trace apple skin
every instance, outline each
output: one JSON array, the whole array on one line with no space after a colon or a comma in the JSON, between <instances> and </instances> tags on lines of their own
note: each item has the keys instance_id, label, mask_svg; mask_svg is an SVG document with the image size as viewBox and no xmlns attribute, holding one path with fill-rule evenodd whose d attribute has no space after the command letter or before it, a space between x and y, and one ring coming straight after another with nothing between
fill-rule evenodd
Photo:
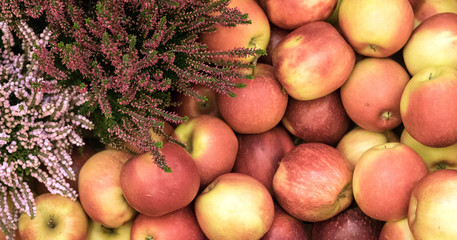
<instances>
[{"instance_id":1,"label":"apple skin","mask_svg":"<svg viewBox=\"0 0 457 240\"><path fill-rule=\"evenodd\" d=\"M295 218L290 215L283 210L279 205L275 203L274 209L275 209L273 222L269 230L261 239L262 240L311 240L311 232L312 226L310 223L306 223Z\"/></svg>"},{"instance_id":2,"label":"apple skin","mask_svg":"<svg viewBox=\"0 0 457 240\"><path fill-rule=\"evenodd\" d=\"M457 143L457 100L456 96L457 88L457 69L449 66L434 66L422 70L412 77L405 88L401 98L400 107L400 112L404 127L412 137L422 144L431 147L446 147Z\"/></svg>"},{"instance_id":3,"label":"apple skin","mask_svg":"<svg viewBox=\"0 0 457 240\"><path fill-rule=\"evenodd\" d=\"M198 84L194 84L192 87L195 92L201 96L205 96L208 100L204 102L200 101L193 97L187 95L183 93L178 93L172 98L176 101L182 103L178 106L171 109L180 116L186 116L190 119L194 118L200 115L209 115L217 117L220 117L216 102L216 95L217 95L216 91L205 85Z\"/></svg>"},{"instance_id":4,"label":"apple skin","mask_svg":"<svg viewBox=\"0 0 457 240\"><path fill-rule=\"evenodd\" d=\"M435 239L457 239L457 230L455 227L455 217L457 214L457 170L449 169L442 169L429 174L414 186L411 195L408 211L408 223L411 231L416 240Z\"/></svg>"},{"instance_id":5,"label":"apple skin","mask_svg":"<svg viewBox=\"0 0 457 240\"><path fill-rule=\"evenodd\" d=\"M336 5L331 14L327 17L325 21L330 23L331 24L336 27L338 27L339 10L342 0L338 0Z\"/></svg>"},{"instance_id":6,"label":"apple skin","mask_svg":"<svg viewBox=\"0 0 457 240\"><path fill-rule=\"evenodd\" d=\"M434 148L426 146L422 144L416 140L404 129L401 135L400 142L401 142L411 147L418 153L428 166L430 172L432 172L441 169L445 169L449 168L453 169L457 169L457 143L447 147L439 148Z\"/></svg>"},{"instance_id":7,"label":"apple skin","mask_svg":"<svg viewBox=\"0 0 457 240\"><path fill-rule=\"evenodd\" d=\"M276 77L290 96L298 100L310 100L325 96L338 89L346 80L350 74L355 63L355 54L352 48L332 25L326 22L320 21L316 21L301 26L290 33L278 43L273 52L272 59Z\"/></svg>"},{"instance_id":8,"label":"apple skin","mask_svg":"<svg viewBox=\"0 0 457 240\"><path fill-rule=\"evenodd\" d=\"M414 26L417 27L421 22L430 17L439 13L448 12L456 13L457 15L457 1L453 0L421 0L414 10L415 18L414 22Z\"/></svg>"},{"instance_id":9,"label":"apple skin","mask_svg":"<svg viewBox=\"0 0 457 240\"><path fill-rule=\"evenodd\" d=\"M408 0L389 0L379 1L369 0L365 1L351 0L343 0L340 6L339 15L339 25L345 37L357 53L365 56L381 58L391 56L402 48L408 40L413 30L414 22L414 12Z\"/></svg>"},{"instance_id":10,"label":"apple skin","mask_svg":"<svg viewBox=\"0 0 457 240\"><path fill-rule=\"evenodd\" d=\"M349 239L378 240L378 237L384 223L384 222L373 219L364 214L357 206L353 208L349 208L329 219L324 221L314 223L312 230L312 239L338 240L345 239Z\"/></svg>"},{"instance_id":11,"label":"apple skin","mask_svg":"<svg viewBox=\"0 0 457 240\"><path fill-rule=\"evenodd\" d=\"M350 119L346 113L341 100L339 91L337 90L325 96L313 100L301 101L290 98L286 111L283 117L282 122L285 127L290 133L306 142L318 142L327 144L333 146L335 146L348 130L351 123Z\"/></svg>"},{"instance_id":12,"label":"apple skin","mask_svg":"<svg viewBox=\"0 0 457 240\"><path fill-rule=\"evenodd\" d=\"M280 1L272 0L259 0L261 6L262 6L266 13L270 22L279 27L289 30L293 30L307 23L317 21L325 20L332 12L336 5L337 0L311 0L307 1L295 0L284 0Z\"/></svg>"},{"instance_id":13,"label":"apple skin","mask_svg":"<svg viewBox=\"0 0 457 240\"><path fill-rule=\"evenodd\" d=\"M215 179L219 175L230 172L234 166L238 150L238 141L236 136L232 129L222 120L216 117L208 115L201 115L177 126L174 133L176 139L186 144L186 149L190 154L195 162L200 175L200 184L202 187L207 185Z\"/></svg>"},{"instance_id":14,"label":"apple skin","mask_svg":"<svg viewBox=\"0 0 457 240\"><path fill-rule=\"evenodd\" d=\"M137 212L125 201L121 188L119 179L121 170L124 163L133 156L127 152L116 150L103 150L91 156L85 163L80 170L78 183L79 189L79 198L84 209L88 216L95 221L109 228L116 228L131 220Z\"/></svg>"},{"instance_id":15,"label":"apple skin","mask_svg":"<svg viewBox=\"0 0 457 240\"><path fill-rule=\"evenodd\" d=\"M280 125L279 125L266 132L257 134L238 134L239 149L236 158L235 164L232 170L232 172L242 173L253 177L262 183L269 191L273 196L272 179L279 165L279 162L288 151L294 147L294 144L292 139L288 132Z\"/></svg>"},{"instance_id":16,"label":"apple skin","mask_svg":"<svg viewBox=\"0 0 457 240\"><path fill-rule=\"evenodd\" d=\"M132 225L132 220L127 222L120 226L116 228L108 228L90 219L89 223L89 227L87 240L125 240L130 238L130 233Z\"/></svg>"},{"instance_id":17,"label":"apple skin","mask_svg":"<svg viewBox=\"0 0 457 240\"><path fill-rule=\"evenodd\" d=\"M159 151L163 155L166 165L171 168L171 172L166 172L154 162L155 158L150 152L139 154L128 160L122 167L119 178L121 189L128 204L140 213L149 216L160 216L184 207L194 200L200 186L200 177L197 166L188 152L182 147L174 143L166 142Z\"/></svg>"},{"instance_id":18,"label":"apple skin","mask_svg":"<svg viewBox=\"0 0 457 240\"><path fill-rule=\"evenodd\" d=\"M343 157L339 151L332 147L321 143L304 143L294 147L283 157L273 179L273 187L277 201L284 210L294 217L300 220L310 222L316 222L328 219L336 215L348 207L352 201L352 172L348 161Z\"/></svg>"},{"instance_id":19,"label":"apple skin","mask_svg":"<svg viewBox=\"0 0 457 240\"><path fill-rule=\"evenodd\" d=\"M457 14L453 13L440 13L432 16L423 21L414 31L411 35L403 50L403 54L404 62L409 73L413 76L423 69L434 66L445 65L457 68L457 54L454 53L457 51L457 44L455 44L455 39L457 36Z\"/></svg>"},{"instance_id":20,"label":"apple skin","mask_svg":"<svg viewBox=\"0 0 457 240\"><path fill-rule=\"evenodd\" d=\"M409 228L408 221L407 217L394 221L389 221L385 223L379 235L379 240L415 240L415 239L411 232Z\"/></svg>"},{"instance_id":21,"label":"apple skin","mask_svg":"<svg viewBox=\"0 0 457 240\"><path fill-rule=\"evenodd\" d=\"M270 39L266 49L267 55L261 56L258 61L260 63L271 65L273 64L272 59L273 50L281 40L291 32L290 30L286 30L278 27L272 24L270 24Z\"/></svg>"},{"instance_id":22,"label":"apple skin","mask_svg":"<svg viewBox=\"0 0 457 240\"><path fill-rule=\"evenodd\" d=\"M193 210L193 205L190 204L177 210L161 216L152 217L141 214L138 215L135 219L132 226L130 238L132 240L159 239L164 240L176 240L180 239L193 240L203 240L207 239L199 226Z\"/></svg>"},{"instance_id":23,"label":"apple skin","mask_svg":"<svg viewBox=\"0 0 457 240\"><path fill-rule=\"evenodd\" d=\"M406 217L407 215L409 199L412 189L418 181L428 174L428 169L425 163L417 153L410 147L404 144L397 142L391 142L374 146L363 153L355 167L353 177L353 191L355 201L362 211L371 218L382 221L394 221Z\"/></svg>"},{"instance_id":24,"label":"apple skin","mask_svg":"<svg viewBox=\"0 0 457 240\"><path fill-rule=\"evenodd\" d=\"M369 131L358 126L357 126L345 134L338 143L336 147L348 160L351 164L352 169L354 168L360 157L363 153L373 146L389 142L398 142L400 141L397 135L393 131L377 132Z\"/></svg>"},{"instance_id":25,"label":"apple skin","mask_svg":"<svg viewBox=\"0 0 457 240\"><path fill-rule=\"evenodd\" d=\"M57 240L86 240L88 229L88 219L79 201L74 201L69 198L49 193L46 193L35 197L36 210L36 214L33 219L24 212L20 216L18 226L20 239L25 240L50 239Z\"/></svg>"},{"instance_id":26,"label":"apple skin","mask_svg":"<svg viewBox=\"0 0 457 240\"><path fill-rule=\"evenodd\" d=\"M341 98L344 108L351 119L359 126L369 131L380 132L391 130L400 125L402 121L400 115L400 102L403 91L410 79L410 77L407 72L400 64L389 58L366 58L356 63L348 79L341 88Z\"/></svg>"},{"instance_id":27,"label":"apple skin","mask_svg":"<svg viewBox=\"0 0 457 240\"><path fill-rule=\"evenodd\" d=\"M268 231L272 224L274 219L274 203L272 197L264 185L254 178L244 174L238 173L227 173L218 177L199 194L195 201L195 213L199 224L206 236L210 239L243 239L250 240L259 239Z\"/></svg>"},{"instance_id":28,"label":"apple skin","mask_svg":"<svg viewBox=\"0 0 457 240\"><path fill-rule=\"evenodd\" d=\"M276 126L281 120L286 110L288 99L287 93L283 91L280 82L276 79L272 65L258 63L256 66L253 74L255 78L251 80L241 79L236 79L232 82L239 83L245 83L247 87L234 89L232 92L236 94L236 97L232 97L225 94L218 94L217 99L217 103L220 114L224 120L235 132L243 134L252 134L261 133L269 130Z\"/></svg>"},{"instance_id":29,"label":"apple skin","mask_svg":"<svg viewBox=\"0 0 457 240\"><path fill-rule=\"evenodd\" d=\"M270 36L270 23L265 13L256 0L231 0L227 6L231 8L237 8L242 13L248 14L248 19L251 20L251 24L239 24L234 27L223 26L216 23L216 31L200 34L200 41L208 46L207 51L229 51L238 48L253 48L265 50L268 44ZM232 59L247 63L255 61L255 56L249 56L244 58ZM224 42L220 40L224 38Z\"/></svg>"}]
</instances>

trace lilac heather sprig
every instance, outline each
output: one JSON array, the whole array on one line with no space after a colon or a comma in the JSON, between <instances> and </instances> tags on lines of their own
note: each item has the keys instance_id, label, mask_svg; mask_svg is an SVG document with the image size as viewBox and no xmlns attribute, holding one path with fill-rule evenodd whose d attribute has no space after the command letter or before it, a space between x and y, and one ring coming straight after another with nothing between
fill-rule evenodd
<instances>
[{"instance_id":1,"label":"lilac heather sprig","mask_svg":"<svg viewBox=\"0 0 457 240\"><path fill-rule=\"evenodd\" d=\"M92 129L93 125L87 118L76 113L76 109L88 100L88 92L82 93L77 86L63 87L59 86L56 80L48 80L40 70L37 62L34 58L35 47L47 45L51 34L46 28L38 37L26 23L18 21L14 26L15 31L11 31L12 25L0 21L1 38L0 73L0 218L0 228L6 235L9 240L13 238L20 213L24 212L33 217L36 211L34 199L29 183L32 178L44 184L51 193L65 196L76 200L77 194L65 180L70 179L75 180L75 174L71 167L72 161L70 156L73 145L82 146L84 143L79 132L81 128ZM21 51L13 50L17 41L21 42ZM12 204L14 209L10 209L9 200Z\"/></svg>"}]
</instances>

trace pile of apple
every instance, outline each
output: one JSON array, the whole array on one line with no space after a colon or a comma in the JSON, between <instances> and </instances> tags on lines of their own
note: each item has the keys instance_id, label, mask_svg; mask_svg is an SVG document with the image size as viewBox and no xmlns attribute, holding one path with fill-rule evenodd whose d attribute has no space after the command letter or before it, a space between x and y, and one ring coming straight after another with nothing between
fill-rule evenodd
<instances>
[{"instance_id":1,"label":"pile of apple","mask_svg":"<svg viewBox=\"0 0 457 240\"><path fill-rule=\"evenodd\" d=\"M215 33L202 35L201 39L212 50L228 50L237 47L254 47L264 49L269 53L259 59L245 58L240 61L257 61L253 80L238 79L248 87L233 90L237 97L221 96L205 86L195 85L195 89L209 99L204 104L182 94L174 97L183 104L172 110L189 117L189 121L176 126L166 125L165 131L185 144L186 148L166 141L161 151L172 171L165 172L157 167L150 153L134 154L112 149L97 149L96 144L88 143L82 156L75 150L73 162L78 178L74 185L80 195L77 201L37 190L37 216L33 219L23 213L19 222L18 236L22 239L132 239L136 240L167 239L177 240L208 239L248 240L253 239L423 239L434 240L457 239L457 106L457 1L419 0L307 0L232 0L229 5L249 14L252 24L233 27L220 26ZM155 140L164 140L154 134Z\"/></svg>"}]
</instances>

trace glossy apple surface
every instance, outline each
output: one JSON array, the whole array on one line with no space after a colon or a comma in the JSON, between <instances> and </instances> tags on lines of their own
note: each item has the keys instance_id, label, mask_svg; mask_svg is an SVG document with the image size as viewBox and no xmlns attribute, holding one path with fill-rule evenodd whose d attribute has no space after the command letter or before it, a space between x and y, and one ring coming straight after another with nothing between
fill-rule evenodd
<instances>
[{"instance_id":1,"label":"glossy apple surface","mask_svg":"<svg viewBox=\"0 0 457 240\"><path fill-rule=\"evenodd\" d=\"M407 217L394 221L389 221L385 223L379 235L379 240L415 240L415 239L411 232L409 228L408 221Z\"/></svg>"},{"instance_id":2,"label":"glossy apple surface","mask_svg":"<svg viewBox=\"0 0 457 240\"><path fill-rule=\"evenodd\" d=\"M311 240L311 231L312 225L310 223L306 223L293 217L287 213L277 204L275 204L275 214L273 222L270 228L266 234L260 240L292 240L296 239L305 240Z\"/></svg>"}]
</instances>

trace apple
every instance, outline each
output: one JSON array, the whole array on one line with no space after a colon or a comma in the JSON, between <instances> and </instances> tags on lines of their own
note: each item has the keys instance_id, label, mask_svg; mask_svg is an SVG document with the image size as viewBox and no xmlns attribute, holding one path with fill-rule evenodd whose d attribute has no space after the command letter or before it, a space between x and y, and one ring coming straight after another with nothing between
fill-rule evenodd
<instances>
[{"instance_id":1,"label":"apple","mask_svg":"<svg viewBox=\"0 0 457 240\"><path fill-rule=\"evenodd\" d=\"M263 240L311 240L311 232L312 226L310 223L306 223L295 218L290 215L283 210L279 205L275 203L274 208L275 209L273 222L268 232L260 239Z\"/></svg>"},{"instance_id":2,"label":"apple","mask_svg":"<svg viewBox=\"0 0 457 240\"><path fill-rule=\"evenodd\" d=\"M109 228L102 225L92 220L90 220L87 240L123 240L130 239L130 233L132 225L132 221L129 221L120 226L116 228Z\"/></svg>"},{"instance_id":3,"label":"apple","mask_svg":"<svg viewBox=\"0 0 457 240\"><path fill-rule=\"evenodd\" d=\"M457 69L449 66L433 66L422 70L412 77L405 88L401 98L400 111L404 127L412 137L422 144L431 147L446 147L457 143L457 100L456 96L457 88Z\"/></svg>"},{"instance_id":4,"label":"apple","mask_svg":"<svg viewBox=\"0 0 457 240\"><path fill-rule=\"evenodd\" d=\"M205 235L210 239L260 239L268 231L272 224L274 219L274 205L272 197L264 185L254 178L244 174L238 173L226 173L218 177L199 194L195 200L195 212L198 223Z\"/></svg>"},{"instance_id":5,"label":"apple","mask_svg":"<svg viewBox=\"0 0 457 240\"><path fill-rule=\"evenodd\" d=\"M414 24L414 12L408 0L381 0L373 1L343 0L340 6L339 15L339 25L343 34L354 49L358 53L365 56L381 58L391 56L402 48L408 40L413 30Z\"/></svg>"},{"instance_id":6,"label":"apple","mask_svg":"<svg viewBox=\"0 0 457 240\"><path fill-rule=\"evenodd\" d=\"M232 172L242 173L253 177L259 181L268 189L271 194L273 194L272 181L275 173L278 167L279 162L288 151L294 147L294 144L292 139L288 132L280 124L272 129L263 133L255 134L237 134L239 147L234 166Z\"/></svg>"},{"instance_id":7,"label":"apple","mask_svg":"<svg viewBox=\"0 0 457 240\"><path fill-rule=\"evenodd\" d=\"M449 12L456 13L457 15L457 1L453 0L421 0L417 6L414 10L415 17L414 24L416 28L421 22L430 17L436 14L445 12Z\"/></svg>"},{"instance_id":8,"label":"apple","mask_svg":"<svg viewBox=\"0 0 457 240\"><path fill-rule=\"evenodd\" d=\"M330 23L331 24L336 27L338 27L339 10L342 0L338 0L336 5L331 14L327 17L325 21Z\"/></svg>"},{"instance_id":9,"label":"apple","mask_svg":"<svg viewBox=\"0 0 457 240\"><path fill-rule=\"evenodd\" d=\"M357 126L345 134L338 143L336 147L348 160L351 164L352 169L354 168L359 159L362 154L370 148L377 145L389 142L398 142L400 141L397 135L393 131L375 132L367 130Z\"/></svg>"},{"instance_id":10,"label":"apple","mask_svg":"<svg viewBox=\"0 0 457 240\"><path fill-rule=\"evenodd\" d=\"M160 216L179 209L189 204L196 196L200 186L200 177L198 169L194 161L188 152L182 147L174 143L166 142L159 151L162 155L166 164L170 168L168 172L159 167L157 162L161 159L156 159L152 153L148 152L136 155L127 161L121 168L119 180L121 189L128 204L140 213L149 216Z\"/></svg>"},{"instance_id":11,"label":"apple","mask_svg":"<svg viewBox=\"0 0 457 240\"><path fill-rule=\"evenodd\" d=\"M75 200L75 201L63 196L49 193L46 193L35 197L36 214L33 219L26 213L22 213L19 219L18 226L20 239L25 240L49 239L58 240L86 240L88 229L88 219L79 201Z\"/></svg>"},{"instance_id":12,"label":"apple","mask_svg":"<svg viewBox=\"0 0 457 240\"><path fill-rule=\"evenodd\" d=\"M429 147L422 144L416 140L404 129L401 135L400 142L401 142L411 147L418 153L428 166L430 172L432 172L441 169L446 169L448 168L457 169L457 143L449 146L448 147L436 148Z\"/></svg>"},{"instance_id":13,"label":"apple","mask_svg":"<svg viewBox=\"0 0 457 240\"><path fill-rule=\"evenodd\" d=\"M248 19L252 22L249 24L239 24L234 27L216 24L216 30L211 32L205 32L199 36L201 42L208 46L207 51L229 51L238 48L253 48L265 50L268 44L270 36L270 26L269 21L265 13L256 0L231 0L228 5L228 7L237 9L243 13L248 14ZM247 63L256 61L255 56L249 56L243 58L233 59Z\"/></svg>"},{"instance_id":14,"label":"apple","mask_svg":"<svg viewBox=\"0 0 457 240\"><path fill-rule=\"evenodd\" d=\"M340 89L341 98L344 108L351 119L359 126L369 131L380 132L391 130L400 125L402 121L400 115L400 101L403 91L410 79L410 77L405 69L397 62L389 58L366 58L356 63L350 76Z\"/></svg>"},{"instance_id":15,"label":"apple","mask_svg":"<svg viewBox=\"0 0 457 240\"><path fill-rule=\"evenodd\" d=\"M365 214L357 207L347 209L335 216L324 221L314 223L312 230L312 239L322 239L330 240L351 239L377 240L384 222L373 219Z\"/></svg>"},{"instance_id":16,"label":"apple","mask_svg":"<svg viewBox=\"0 0 457 240\"><path fill-rule=\"evenodd\" d=\"M250 80L242 79L235 79L234 83L244 83L248 86L244 88L233 89L232 92L236 94L236 98L225 94L218 94L216 100L220 114L224 120L235 132L243 134L252 134L261 133L269 130L276 126L281 120L286 110L288 99L288 94L284 92L280 83L275 76L273 67L270 65L258 63L253 71L254 79Z\"/></svg>"},{"instance_id":17,"label":"apple","mask_svg":"<svg viewBox=\"0 0 457 240\"><path fill-rule=\"evenodd\" d=\"M415 240L414 236L412 234L410 229L409 228L408 221L407 217L406 217L399 220L393 221L389 221L385 223L379 235L379 240Z\"/></svg>"},{"instance_id":18,"label":"apple","mask_svg":"<svg viewBox=\"0 0 457 240\"><path fill-rule=\"evenodd\" d=\"M176 102L180 102L179 106L172 108L172 112L173 111L180 116L186 116L191 119L200 115L209 115L217 117L220 117L217 106L216 101L216 95L217 95L216 91L212 89L208 86L200 84L193 84L192 87L193 91L201 96L204 96L208 99L205 101L199 101L194 97L187 95L183 93L177 93L173 98Z\"/></svg>"},{"instance_id":19,"label":"apple","mask_svg":"<svg viewBox=\"0 0 457 240\"><path fill-rule=\"evenodd\" d=\"M408 71L413 76L423 69L434 66L445 65L455 68L457 68L457 54L454 53L457 51L457 44L455 44L455 39L457 36L457 14L453 13L440 13L432 16L423 21L414 31L411 35L403 50L404 61Z\"/></svg>"},{"instance_id":20,"label":"apple","mask_svg":"<svg viewBox=\"0 0 457 240\"><path fill-rule=\"evenodd\" d=\"M457 229L455 226L455 220L457 213L457 170L449 169L443 169L431 173L426 176L419 182L415 185L412 191L408 211L408 224L413 235L416 240L429 239L457 239Z\"/></svg>"},{"instance_id":21,"label":"apple","mask_svg":"<svg viewBox=\"0 0 457 240\"><path fill-rule=\"evenodd\" d=\"M351 122L343 106L340 96L340 92L337 90L325 96L315 99L302 101L291 98L289 100L286 111L283 117L282 122L285 127L290 133L306 142L318 142L330 145L335 146L338 142L348 130Z\"/></svg>"},{"instance_id":22,"label":"apple","mask_svg":"<svg viewBox=\"0 0 457 240\"><path fill-rule=\"evenodd\" d=\"M222 120L216 117L209 115L200 115L177 126L174 133L176 139L186 144L186 149L190 154L195 162L200 175L200 185L205 186L214 180L219 175L230 172L234 165L236 159L238 148L238 141L236 136L232 129Z\"/></svg>"},{"instance_id":23,"label":"apple","mask_svg":"<svg viewBox=\"0 0 457 240\"><path fill-rule=\"evenodd\" d=\"M126 202L122 192L119 179L122 166L132 155L126 152L118 150L103 150L91 156L85 163L80 170L78 183L79 189L79 198L84 209L88 216L95 221L109 228L116 228L131 220L137 212Z\"/></svg>"},{"instance_id":24,"label":"apple","mask_svg":"<svg viewBox=\"0 0 457 240\"><path fill-rule=\"evenodd\" d=\"M279 27L289 30L293 30L307 23L317 21L325 20L332 12L336 5L337 0L310 0L306 1L298 0L260 0L259 2L265 11L270 22Z\"/></svg>"},{"instance_id":25,"label":"apple","mask_svg":"<svg viewBox=\"0 0 457 240\"><path fill-rule=\"evenodd\" d=\"M305 24L291 32L278 43L273 52L272 59L275 75L289 95L298 100L310 100L325 96L338 89L344 83L351 72L355 62L355 54L352 48L332 25L326 22L320 21Z\"/></svg>"},{"instance_id":26,"label":"apple","mask_svg":"<svg viewBox=\"0 0 457 240\"><path fill-rule=\"evenodd\" d=\"M274 49L277 45L285 36L291 32L290 30L283 29L276 26L272 24L270 24L270 39L266 49L267 54L263 56L260 57L258 62L266 64L271 65L273 64L272 59L272 54Z\"/></svg>"},{"instance_id":27,"label":"apple","mask_svg":"<svg viewBox=\"0 0 457 240\"><path fill-rule=\"evenodd\" d=\"M277 201L284 210L294 217L300 220L310 222L316 222L328 219L336 215L348 207L351 203L353 198L352 193L352 173L349 162L341 154L338 150L328 145L320 143L303 143L292 148L282 159L273 179L273 187Z\"/></svg>"},{"instance_id":28,"label":"apple","mask_svg":"<svg viewBox=\"0 0 457 240\"><path fill-rule=\"evenodd\" d=\"M368 216L374 219L382 221L394 221L406 217L407 215L409 199L412 189L418 181L428 174L428 169L425 163L419 155L410 147L404 144L397 142L375 145L363 153L355 166L353 177L353 192L355 201L362 211Z\"/></svg>"},{"instance_id":29,"label":"apple","mask_svg":"<svg viewBox=\"0 0 457 240\"><path fill-rule=\"evenodd\" d=\"M182 208L164 215L155 217L147 216L143 214L139 214L135 219L132 226L130 238L125 239L138 240L158 239L165 240L176 240L180 239L193 240L202 240L207 239L199 226L193 209L193 205L190 204Z\"/></svg>"}]
</instances>

